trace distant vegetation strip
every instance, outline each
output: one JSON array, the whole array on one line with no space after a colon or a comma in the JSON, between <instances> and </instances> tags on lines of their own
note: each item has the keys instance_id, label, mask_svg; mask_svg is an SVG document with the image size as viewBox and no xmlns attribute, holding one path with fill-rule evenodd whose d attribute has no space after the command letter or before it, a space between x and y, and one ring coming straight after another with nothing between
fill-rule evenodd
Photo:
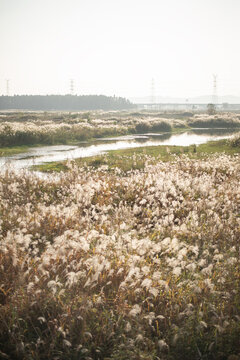
<instances>
[{"instance_id":1,"label":"distant vegetation strip","mask_svg":"<svg viewBox=\"0 0 240 360\"><path fill-rule=\"evenodd\" d=\"M100 95L16 95L14 96L0 96L0 109L5 110L9 109L36 110L66 110L70 111L83 110L97 110L95 109L111 110L130 109L135 106L128 100L124 98L120 97Z\"/></svg>"}]
</instances>

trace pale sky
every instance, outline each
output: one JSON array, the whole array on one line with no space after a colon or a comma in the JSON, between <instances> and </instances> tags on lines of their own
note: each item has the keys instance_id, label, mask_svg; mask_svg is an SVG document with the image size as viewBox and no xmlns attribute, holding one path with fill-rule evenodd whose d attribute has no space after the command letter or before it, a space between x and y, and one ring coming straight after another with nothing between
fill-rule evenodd
<instances>
[{"instance_id":1,"label":"pale sky","mask_svg":"<svg viewBox=\"0 0 240 360\"><path fill-rule=\"evenodd\" d=\"M6 94L6 79L9 79L9 94L65 94L70 92L70 78L74 79L76 94L100 94L130 97L149 96L151 91L151 79L155 78L155 95L187 97L211 94L213 86L213 73L218 74L218 95L240 95L240 20L240 0L0 0L0 94Z\"/></svg>"}]
</instances>

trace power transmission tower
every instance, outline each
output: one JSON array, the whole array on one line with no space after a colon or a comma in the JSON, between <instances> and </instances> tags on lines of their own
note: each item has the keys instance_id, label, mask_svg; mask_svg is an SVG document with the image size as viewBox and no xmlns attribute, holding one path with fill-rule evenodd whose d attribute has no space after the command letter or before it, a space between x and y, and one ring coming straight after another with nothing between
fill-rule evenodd
<instances>
[{"instance_id":1,"label":"power transmission tower","mask_svg":"<svg viewBox=\"0 0 240 360\"><path fill-rule=\"evenodd\" d=\"M9 96L10 82L10 80L8 79L6 79L6 95Z\"/></svg>"},{"instance_id":2,"label":"power transmission tower","mask_svg":"<svg viewBox=\"0 0 240 360\"><path fill-rule=\"evenodd\" d=\"M218 102L217 89L217 74L213 74L213 93L212 98L212 102L215 106Z\"/></svg>"},{"instance_id":3,"label":"power transmission tower","mask_svg":"<svg viewBox=\"0 0 240 360\"><path fill-rule=\"evenodd\" d=\"M73 95L74 95L74 79L70 79L70 94Z\"/></svg>"},{"instance_id":4,"label":"power transmission tower","mask_svg":"<svg viewBox=\"0 0 240 360\"><path fill-rule=\"evenodd\" d=\"M151 83L151 96L150 101L153 105L154 104L156 103L155 88L155 83L154 78L152 78Z\"/></svg>"}]
</instances>

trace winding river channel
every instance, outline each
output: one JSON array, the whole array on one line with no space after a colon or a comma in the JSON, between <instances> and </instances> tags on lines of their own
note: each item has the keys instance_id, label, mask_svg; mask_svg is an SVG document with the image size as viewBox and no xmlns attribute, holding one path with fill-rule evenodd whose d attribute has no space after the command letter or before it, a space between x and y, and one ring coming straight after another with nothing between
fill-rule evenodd
<instances>
[{"instance_id":1,"label":"winding river channel","mask_svg":"<svg viewBox=\"0 0 240 360\"><path fill-rule=\"evenodd\" d=\"M130 135L111 138L103 138L89 142L82 142L75 146L67 145L60 145L37 147L32 147L25 153L0 158L0 168L3 170L10 165L11 168L18 169L28 168L34 165L42 164L47 162L60 161L98 155L106 152L110 150L115 150L133 148L146 146L173 145L188 146L194 144L198 145L205 143L210 140L216 140L231 137L237 130L225 129L195 129L193 130L176 134L166 133L162 134L150 133L138 135Z\"/></svg>"}]
</instances>

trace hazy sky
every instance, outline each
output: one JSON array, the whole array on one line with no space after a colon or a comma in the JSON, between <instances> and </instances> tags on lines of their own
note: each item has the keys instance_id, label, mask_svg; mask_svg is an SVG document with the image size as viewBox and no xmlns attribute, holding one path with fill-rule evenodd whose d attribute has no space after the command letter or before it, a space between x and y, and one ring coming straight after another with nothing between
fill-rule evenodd
<instances>
[{"instance_id":1,"label":"hazy sky","mask_svg":"<svg viewBox=\"0 0 240 360\"><path fill-rule=\"evenodd\" d=\"M218 74L218 95L240 95L240 48L239 44L240 30L240 0L0 0L0 94L6 94L6 79L10 79L10 94L65 94L70 92L70 78L74 78L76 94L101 94L131 97L151 95L151 78L155 79L155 91L157 95L187 97L212 93L213 81L212 73Z\"/></svg>"}]
</instances>

